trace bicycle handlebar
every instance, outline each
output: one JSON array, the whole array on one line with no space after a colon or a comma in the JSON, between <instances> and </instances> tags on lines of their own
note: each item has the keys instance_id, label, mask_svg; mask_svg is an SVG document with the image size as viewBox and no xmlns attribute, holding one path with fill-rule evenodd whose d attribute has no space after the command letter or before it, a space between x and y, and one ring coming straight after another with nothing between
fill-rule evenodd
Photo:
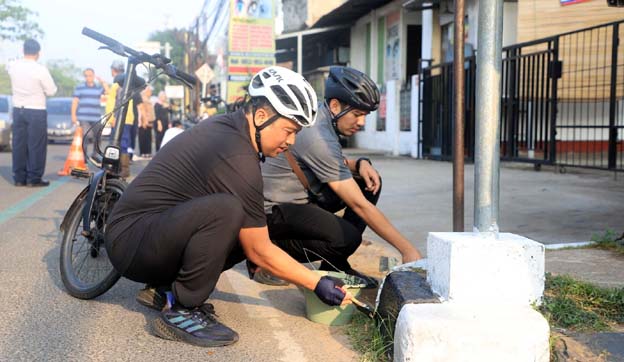
<instances>
[{"instance_id":1,"label":"bicycle handlebar","mask_svg":"<svg viewBox=\"0 0 624 362\"><path fill-rule=\"evenodd\" d=\"M187 73L175 68L175 77L193 85L197 83L197 78L193 75Z\"/></svg>"},{"instance_id":2,"label":"bicycle handlebar","mask_svg":"<svg viewBox=\"0 0 624 362\"><path fill-rule=\"evenodd\" d=\"M172 78L179 80L190 88L193 88L197 81L197 77L177 69L174 65L169 64L171 60L159 54L152 55L132 49L111 38L86 27L82 28L82 34L95 40L107 46L108 49L121 56L126 57L131 56L138 58L141 62L147 62L163 70L165 74Z\"/></svg>"},{"instance_id":3,"label":"bicycle handlebar","mask_svg":"<svg viewBox=\"0 0 624 362\"><path fill-rule=\"evenodd\" d=\"M127 56L125 53L129 54L133 56L137 56L138 52L130 48L125 46L119 42L111 38L86 27L83 27L82 34L95 40L107 46L112 50L117 53L117 50L122 50L125 54L118 54L123 56Z\"/></svg>"}]
</instances>

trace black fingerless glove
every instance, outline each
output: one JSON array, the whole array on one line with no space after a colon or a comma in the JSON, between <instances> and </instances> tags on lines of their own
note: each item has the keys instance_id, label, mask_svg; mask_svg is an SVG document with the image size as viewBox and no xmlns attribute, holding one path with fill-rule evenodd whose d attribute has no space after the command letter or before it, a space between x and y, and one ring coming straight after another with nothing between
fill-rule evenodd
<instances>
[{"instance_id":1,"label":"black fingerless glove","mask_svg":"<svg viewBox=\"0 0 624 362\"><path fill-rule=\"evenodd\" d=\"M319 299L326 304L332 306L336 306L341 304L346 294L340 289L336 286L342 286L344 283L338 279L326 276L323 276L319 281L314 290L314 292Z\"/></svg>"}]
</instances>

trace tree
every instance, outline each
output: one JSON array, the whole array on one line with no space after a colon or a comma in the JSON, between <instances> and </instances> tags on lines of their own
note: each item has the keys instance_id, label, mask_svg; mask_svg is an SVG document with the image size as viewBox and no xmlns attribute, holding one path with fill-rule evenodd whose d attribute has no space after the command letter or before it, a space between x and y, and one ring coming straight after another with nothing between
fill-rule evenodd
<instances>
[{"instance_id":1,"label":"tree","mask_svg":"<svg viewBox=\"0 0 624 362\"><path fill-rule=\"evenodd\" d=\"M56 96L64 97L68 97L72 96L74 89L78 83L81 75L81 70L77 67L68 59L48 60L47 66L58 89Z\"/></svg>"},{"instance_id":2,"label":"tree","mask_svg":"<svg viewBox=\"0 0 624 362\"><path fill-rule=\"evenodd\" d=\"M171 46L170 57L173 64L181 69L184 69L184 34L186 30L174 28L174 29L161 30L151 33L148 38L149 41L158 41L163 45L168 42ZM160 77L155 81L153 82L154 94L157 94L160 90L164 90L166 80L165 77ZM156 73L150 72L150 77L153 77Z\"/></svg>"},{"instance_id":3,"label":"tree","mask_svg":"<svg viewBox=\"0 0 624 362\"><path fill-rule=\"evenodd\" d=\"M9 75L5 66L6 65L0 64L0 94L10 94L12 93Z\"/></svg>"},{"instance_id":4,"label":"tree","mask_svg":"<svg viewBox=\"0 0 624 362\"><path fill-rule=\"evenodd\" d=\"M19 0L0 0L0 40L8 40L13 41L42 36L43 32L37 23L31 19L38 14L20 4Z\"/></svg>"}]
</instances>

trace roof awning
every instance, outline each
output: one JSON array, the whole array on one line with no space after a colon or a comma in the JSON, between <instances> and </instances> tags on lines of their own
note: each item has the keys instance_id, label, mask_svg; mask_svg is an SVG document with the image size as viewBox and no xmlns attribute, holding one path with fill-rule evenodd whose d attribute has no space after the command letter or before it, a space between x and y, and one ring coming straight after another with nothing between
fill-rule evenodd
<instances>
[{"instance_id":1,"label":"roof awning","mask_svg":"<svg viewBox=\"0 0 624 362\"><path fill-rule=\"evenodd\" d=\"M351 25L360 18L368 13L372 10L376 9L393 1L391 0L349 0L329 13L320 18L311 28L319 28L340 25Z\"/></svg>"},{"instance_id":2,"label":"roof awning","mask_svg":"<svg viewBox=\"0 0 624 362\"><path fill-rule=\"evenodd\" d=\"M347 25L336 25L338 26L333 26L322 28L317 28L309 29L298 31L288 33L284 33L276 37L276 40L282 40L290 38L296 38L299 36L303 36L316 34L334 31L344 29L348 27Z\"/></svg>"}]
</instances>

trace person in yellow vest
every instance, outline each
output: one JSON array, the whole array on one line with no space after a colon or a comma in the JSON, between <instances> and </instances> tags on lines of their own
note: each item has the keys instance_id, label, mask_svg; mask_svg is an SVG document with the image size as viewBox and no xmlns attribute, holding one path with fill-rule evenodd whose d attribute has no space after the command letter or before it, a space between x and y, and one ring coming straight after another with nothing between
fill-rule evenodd
<instances>
[{"instance_id":1,"label":"person in yellow vest","mask_svg":"<svg viewBox=\"0 0 624 362\"><path fill-rule=\"evenodd\" d=\"M130 147L131 143L131 129L133 125L136 112L134 104L141 103L134 100L138 97L134 97L128 104L128 109L125 120L125 126L122 134L121 143L121 154L120 158L121 168L121 177L126 178L130 177L130 155L131 151ZM119 115L118 112L113 112L116 106L121 101L118 92L122 85L125 78L125 70L124 63L119 60L115 60L111 66L111 73L114 79L114 83L109 89L105 110L107 114L112 112L111 118L108 121L114 129L116 123L116 119Z\"/></svg>"}]
</instances>

